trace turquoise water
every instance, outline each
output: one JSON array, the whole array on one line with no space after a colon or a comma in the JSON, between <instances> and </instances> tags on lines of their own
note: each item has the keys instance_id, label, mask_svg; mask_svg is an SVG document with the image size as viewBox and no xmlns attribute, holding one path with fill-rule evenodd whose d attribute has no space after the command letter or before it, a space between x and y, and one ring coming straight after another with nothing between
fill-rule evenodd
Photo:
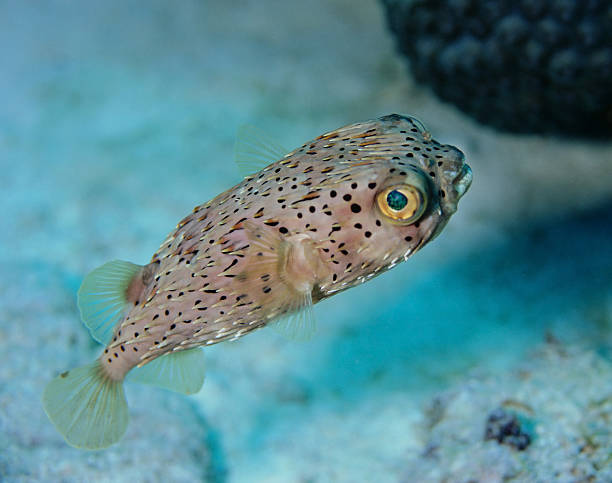
<instances>
[{"instance_id":1,"label":"turquoise water","mask_svg":"<svg viewBox=\"0 0 612 483\"><path fill-rule=\"evenodd\" d=\"M0 5L0 167L0 201L3 236L0 242L0 347L0 480L13 481L411 481L415 463L427 468L427 410L433 398L477 386L485 412L507 397L529 400L524 394L475 384L484 377L500 383L517 370L529 371L534 356L553 343L606 357L610 339L612 271L611 217L612 145L546 138L503 135L477 125L412 82L388 35L377 3L337 1L294 4L279 2L140 2L51 2L35 5L9 1ZM427 124L436 139L461 147L474 171L474 183L443 235L408 262L369 283L327 300L315 308L319 329L314 340L300 344L264 329L237 342L209 348L207 380L201 392L190 398L136 385L127 387L132 421L123 442L108 450L91 454L68 447L46 418L39 403L44 384L60 371L89 361L100 351L80 324L74 297L86 272L114 257L145 264L173 225L194 207L236 183L241 178L232 161L235 133L240 125L251 122L274 136L290 149L329 129L393 112L415 115ZM577 428L597 423L571 419L583 406L565 406L555 387L538 384L541 393L561 402L554 406L532 388L533 402L543 432L533 447L541 453L506 454L535 465L548 448L546 417L556 413L568 438L580 439ZM611 387L587 385L595 370L561 381L600 401L610 396ZM478 455L482 440L466 440L454 449L455 457ZM602 432L600 447L612 447L612 438ZM470 418L455 417L458 427Z\"/></svg>"}]
</instances>

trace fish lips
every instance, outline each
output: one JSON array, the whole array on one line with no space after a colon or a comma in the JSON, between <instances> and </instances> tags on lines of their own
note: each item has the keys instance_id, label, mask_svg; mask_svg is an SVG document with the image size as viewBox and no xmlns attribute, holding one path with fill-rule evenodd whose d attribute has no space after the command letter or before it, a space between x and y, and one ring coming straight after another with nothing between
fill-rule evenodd
<instances>
[{"instance_id":1,"label":"fish lips","mask_svg":"<svg viewBox=\"0 0 612 483\"><path fill-rule=\"evenodd\" d=\"M446 187L444 191L446 195L440 200L441 207L444 215L449 216L456 212L459 199L467 192L471 185L473 177L471 167L464 163L458 171L448 171L444 174L447 181Z\"/></svg>"}]
</instances>

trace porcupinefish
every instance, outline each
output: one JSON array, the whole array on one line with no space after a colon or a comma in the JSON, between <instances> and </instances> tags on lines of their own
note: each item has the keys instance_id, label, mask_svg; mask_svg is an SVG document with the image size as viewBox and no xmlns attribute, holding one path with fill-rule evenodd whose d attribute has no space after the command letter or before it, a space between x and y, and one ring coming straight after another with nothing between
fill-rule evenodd
<instances>
[{"instance_id":1,"label":"porcupinefish","mask_svg":"<svg viewBox=\"0 0 612 483\"><path fill-rule=\"evenodd\" d=\"M126 430L129 415L122 382L126 378L189 394L197 392L204 382L203 346L239 338L270 323L298 337L313 329L312 304L368 280L401 263L440 233L471 183L471 171L459 149L436 142L417 119L394 114L327 132L286 155L275 145L261 143L248 129L237 145L237 162L251 173L257 160L275 161L208 202L197 207L178 224L145 267L122 261L112 261L87 274L78 293L78 303L83 321L93 338L106 346L99 358L92 364L60 374L47 385L42 398L45 412L70 445L97 450L117 442Z\"/></svg>"}]
</instances>

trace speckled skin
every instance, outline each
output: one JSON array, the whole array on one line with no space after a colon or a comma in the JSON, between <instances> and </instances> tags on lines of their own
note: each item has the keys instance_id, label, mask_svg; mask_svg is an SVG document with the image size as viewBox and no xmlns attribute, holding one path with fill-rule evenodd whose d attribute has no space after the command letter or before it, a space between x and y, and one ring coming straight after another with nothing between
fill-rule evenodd
<instances>
[{"instance_id":1,"label":"speckled skin","mask_svg":"<svg viewBox=\"0 0 612 483\"><path fill-rule=\"evenodd\" d=\"M102 366L110 377L119 380L134 366L145 363L168 352L236 339L286 313L299 309L310 296L313 303L372 278L406 259L439 233L456 209L458 200L469 186L471 175L461 152L452 146L438 144L413 118L390 115L371 121L354 124L320 136L194 210L180 222L130 286L128 297L132 304L100 359ZM416 223L403 226L385 217L377 206L376 195L384 188L415 176L425 179L428 187L426 211Z\"/></svg>"}]
</instances>

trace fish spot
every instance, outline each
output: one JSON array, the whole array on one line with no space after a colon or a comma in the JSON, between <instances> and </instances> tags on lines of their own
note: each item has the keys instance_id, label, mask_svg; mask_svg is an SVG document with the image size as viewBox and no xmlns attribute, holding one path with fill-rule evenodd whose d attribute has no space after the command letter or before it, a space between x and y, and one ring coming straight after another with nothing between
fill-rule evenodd
<instances>
[{"instance_id":1,"label":"fish spot","mask_svg":"<svg viewBox=\"0 0 612 483\"><path fill-rule=\"evenodd\" d=\"M271 291L271 288L267 286L263 287L262 291L267 294L268 293Z\"/></svg>"},{"instance_id":2,"label":"fish spot","mask_svg":"<svg viewBox=\"0 0 612 483\"><path fill-rule=\"evenodd\" d=\"M285 227L280 227L279 230L280 233L284 234L288 233L288 229Z\"/></svg>"},{"instance_id":3,"label":"fish spot","mask_svg":"<svg viewBox=\"0 0 612 483\"><path fill-rule=\"evenodd\" d=\"M125 352L125 348L124 345L121 345L120 348L122 352Z\"/></svg>"},{"instance_id":4,"label":"fish spot","mask_svg":"<svg viewBox=\"0 0 612 483\"><path fill-rule=\"evenodd\" d=\"M316 211L316 207L314 206L310 206L309 208L309 212L312 213L314 213Z\"/></svg>"},{"instance_id":5,"label":"fish spot","mask_svg":"<svg viewBox=\"0 0 612 483\"><path fill-rule=\"evenodd\" d=\"M407 236L403 239L408 242L409 242L413 240L414 239L410 236Z\"/></svg>"},{"instance_id":6,"label":"fish spot","mask_svg":"<svg viewBox=\"0 0 612 483\"><path fill-rule=\"evenodd\" d=\"M375 189L377 185L375 182L372 182L368 184L368 188L371 189Z\"/></svg>"},{"instance_id":7,"label":"fish spot","mask_svg":"<svg viewBox=\"0 0 612 483\"><path fill-rule=\"evenodd\" d=\"M354 183L351 184L351 188L353 189L357 189L358 185L355 181Z\"/></svg>"},{"instance_id":8,"label":"fish spot","mask_svg":"<svg viewBox=\"0 0 612 483\"><path fill-rule=\"evenodd\" d=\"M362 224L360 223L355 223L354 226L354 228L358 229L362 229Z\"/></svg>"},{"instance_id":9,"label":"fish spot","mask_svg":"<svg viewBox=\"0 0 612 483\"><path fill-rule=\"evenodd\" d=\"M335 190L331 190L330 193L330 197L333 198L337 196L337 192Z\"/></svg>"},{"instance_id":10,"label":"fish spot","mask_svg":"<svg viewBox=\"0 0 612 483\"><path fill-rule=\"evenodd\" d=\"M376 223L376 226L380 227L381 225L381 221L377 219L375 223Z\"/></svg>"},{"instance_id":11,"label":"fish spot","mask_svg":"<svg viewBox=\"0 0 612 483\"><path fill-rule=\"evenodd\" d=\"M355 203L352 204L351 205L351 211L354 213L358 213L362 210L359 204Z\"/></svg>"},{"instance_id":12,"label":"fish spot","mask_svg":"<svg viewBox=\"0 0 612 483\"><path fill-rule=\"evenodd\" d=\"M369 231L366 231L364 234L366 238L370 238L372 235L373 234Z\"/></svg>"},{"instance_id":13,"label":"fish spot","mask_svg":"<svg viewBox=\"0 0 612 483\"><path fill-rule=\"evenodd\" d=\"M351 201L352 197L350 194L345 194L344 196L343 194L343 199L348 202L349 201Z\"/></svg>"},{"instance_id":14,"label":"fish spot","mask_svg":"<svg viewBox=\"0 0 612 483\"><path fill-rule=\"evenodd\" d=\"M165 310L165 314L167 317L170 313L170 311L169 310Z\"/></svg>"},{"instance_id":15,"label":"fish spot","mask_svg":"<svg viewBox=\"0 0 612 483\"><path fill-rule=\"evenodd\" d=\"M133 346L133 351L135 352L139 351L138 350L136 346Z\"/></svg>"}]
</instances>

